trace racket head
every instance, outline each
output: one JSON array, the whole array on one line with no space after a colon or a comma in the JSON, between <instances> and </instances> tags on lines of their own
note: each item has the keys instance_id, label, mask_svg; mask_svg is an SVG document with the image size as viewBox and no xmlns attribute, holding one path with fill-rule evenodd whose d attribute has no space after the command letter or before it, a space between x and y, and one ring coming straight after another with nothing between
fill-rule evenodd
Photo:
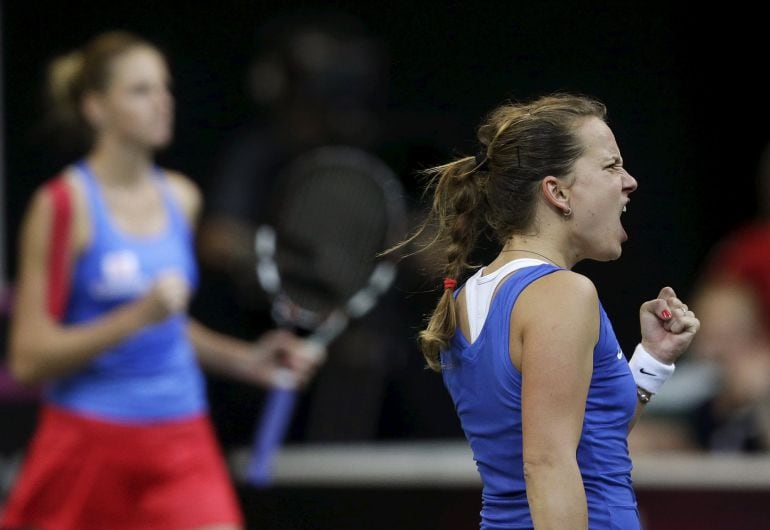
<instances>
[{"instance_id":1,"label":"racket head","mask_svg":"<svg viewBox=\"0 0 770 530\"><path fill-rule=\"evenodd\" d=\"M358 148L346 146L325 146L305 153L290 163L280 175L270 217L274 240L271 245L256 243L262 264L270 262L266 258L272 251L272 261L280 279L280 295L274 301L281 307L282 319L300 323L304 327L314 327L314 320L321 321L367 287L374 277L385 277L382 262L376 255L403 237L406 229L406 209L403 190L398 179L390 168L376 156ZM274 273L269 280L264 272L271 267L257 267L263 287L274 295L278 294ZM379 284L380 291L388 286Z\"/></svg>"}]
</instances>

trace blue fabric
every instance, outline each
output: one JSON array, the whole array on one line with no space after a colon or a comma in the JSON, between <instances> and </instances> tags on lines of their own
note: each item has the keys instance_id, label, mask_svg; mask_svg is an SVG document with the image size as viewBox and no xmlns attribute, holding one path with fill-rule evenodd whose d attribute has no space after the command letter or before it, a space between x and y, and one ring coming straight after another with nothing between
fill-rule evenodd
<instances>
[{"instance_id":1,"label":"blue fabric","mask_svg":"<svg viewBox=\"0 0 770 530\"><path fill-rule=\"evenodd\" d=\"M187 316L177 315L139 331L96 357L75 374L55 381L46 391L48 401L69 410L108 420L133 423L185 418L199 414L206 409L204 379L187 336ZM76 166L85 190L91 226L91 242L74 264L70 296L64 320L66 324L83 324L101 317L110 311L145 294L159 274L169 270L176 270L188 279L193 289L197 284L198 278L191 231L187 221L160 171L153 177L162 197L166 216L165 227L155 234L140 236L125 233L116 225L107 208L98 183L84 161Z\"/></svg>"},{"instance_id":2,"label":"blue fabric","mask_svg":"<svg viewBox=\"0 0 770 530\"><path fill-rule=\"evenodd\" d=\"M470 345L458 328L448 351L441 353L444 382L452 398L483 482L481 521L481 530L525 529L533 527L527 499L523 470L521 406L522 375L511 362L509 354L510 316L518 295L535 280L560 269L550 264L521 268L502 283L491 304L489 314L477 339ZM596 529L638 530L640 526L630 474L632 467L627 445L627 433L637 402L634 380L604 309L600 305L600 334L593 353L593 373L587 398L583 428L577 451L577 460L583 479L588 504L589 528Z\"/></svg>"}]
</instances>

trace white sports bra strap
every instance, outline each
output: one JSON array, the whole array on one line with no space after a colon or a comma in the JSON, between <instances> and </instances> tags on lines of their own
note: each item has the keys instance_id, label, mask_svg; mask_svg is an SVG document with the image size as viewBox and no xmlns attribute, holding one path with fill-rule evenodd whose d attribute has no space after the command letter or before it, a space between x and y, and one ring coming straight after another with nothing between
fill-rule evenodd
<instances>
[{"instance_id":1,"label":"white sports bra strap","mask_svg":"<svg viewBox=\"0 0 770 530\"><path fill-rule=\"evenodd\" d=\"M471 338L471 342L475 341L482 329L488 313L494 293L502 280L515 271L523 268L549 263L543 260L523 258L508 262L495 271L487 275L483 275L484 269L481 269L468 280L465 285L465 297Z\"/></svg>"}]
</instances>

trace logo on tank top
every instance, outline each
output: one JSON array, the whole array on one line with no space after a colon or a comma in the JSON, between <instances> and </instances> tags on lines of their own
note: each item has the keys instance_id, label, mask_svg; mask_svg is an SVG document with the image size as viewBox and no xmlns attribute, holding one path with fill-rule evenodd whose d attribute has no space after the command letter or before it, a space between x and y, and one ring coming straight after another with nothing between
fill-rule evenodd
<instances>
[{"instance_id":1,"label":"logo on tank top","mask_svg":"<svg viewBox=\"0 0 770 530\"><path fill-rule=\"evenodd\" d=\"M100 259L100 276L91 285L92 296L99 299L107 299L131 297L143 293L148 285L148 280L142 273L138 257L135 253L129 250L123 249L105 253Z\"/></svg>"},{"instance_id":2,"label":"logo on tank top","mask_svg":"<svg viewBox=\"0 0 770 530\"><path fill-rule=\"evenodd\" d=\"M619 359L619 360L623 358L623 354L622 349L619 349L617 353L617 359Z\"/></svg>"}]
</instances>

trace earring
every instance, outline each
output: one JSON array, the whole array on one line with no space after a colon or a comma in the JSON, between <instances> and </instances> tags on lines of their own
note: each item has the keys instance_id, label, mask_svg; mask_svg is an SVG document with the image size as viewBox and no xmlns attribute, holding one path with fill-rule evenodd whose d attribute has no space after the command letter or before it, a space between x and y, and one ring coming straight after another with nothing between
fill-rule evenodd
<instances>
[{"instance_id":1,"label":"earring","mask_svg":"<svg viewBox=\"0 0 770 530\"><path fill-rule=\"evenodd\" d=\"M563 211L563 213L564 217L568 217L571 216L572 212L572 211L571 207L567 207L569 208L565 211Z\"/></svg>"}]
</instances>

